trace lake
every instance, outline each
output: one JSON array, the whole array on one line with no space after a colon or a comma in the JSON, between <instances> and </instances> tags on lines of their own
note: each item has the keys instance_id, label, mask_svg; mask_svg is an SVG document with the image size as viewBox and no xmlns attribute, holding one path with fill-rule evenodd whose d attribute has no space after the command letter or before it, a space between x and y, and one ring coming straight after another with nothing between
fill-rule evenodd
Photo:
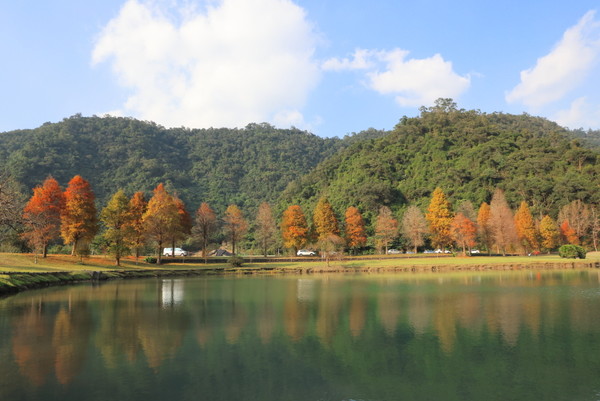
<instances>
[{"instance_id":1,"label":"lake","mask_svg":"<svg viewBox=\"0 0 600 401\"><path fill-rule=\"evenodd\" d=\"M600 270L525 271L513 272L405 274L212 277L201 278L118 281L31 291L0 299L0 400L87 400L337 400L600 400Z\"/></svg>"}]
</instances>

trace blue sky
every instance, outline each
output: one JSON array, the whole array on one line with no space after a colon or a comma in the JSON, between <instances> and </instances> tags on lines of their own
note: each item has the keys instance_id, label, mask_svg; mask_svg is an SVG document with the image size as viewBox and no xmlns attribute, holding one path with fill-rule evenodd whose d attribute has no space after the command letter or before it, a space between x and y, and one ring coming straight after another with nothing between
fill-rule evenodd
<instances>
[{"instance_id":1,"label":"blue sky","mask_svg":"<svg viewBox=\"0 0 600 401\"><path fill-rule=\"evenodd\" d=\"M437 97L452 97L461 108L543 116L571 128L600 128L600 16L597 1L576 0L571 2L523 1L492 2L429 0L418 1L246 0L58 0L51 2L25 0L0 2L0 87L2 91L0 131L34 127L76 114L91 115L115 114L154 121L168 127L242 127L251 122L269 122L279 127L295 126L323 136L340 136L370 128L391 129L402 116L417 116L419 106L430 106Z\"/></svg>"}]
</instances>

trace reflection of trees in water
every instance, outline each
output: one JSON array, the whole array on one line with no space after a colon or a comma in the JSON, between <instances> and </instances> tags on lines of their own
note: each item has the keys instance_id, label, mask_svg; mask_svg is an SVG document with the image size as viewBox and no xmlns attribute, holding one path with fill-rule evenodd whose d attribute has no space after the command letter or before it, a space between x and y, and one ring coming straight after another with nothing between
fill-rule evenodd
<instances>
[{"instance_id":1,"label":"reflection of trees in water","mask_svg":"<svg viewBox=\"0 0 600 401\"><path fill-rule=\"evenodd\" d=\"M412 350L410 355L395 355L404 358L415 357L428 349L428 355L438 355L432 347L449 357L455 352L464 352L466 347L495 339L495 346L518 348L521 341L531 342L540 336L543 328L553 328L565 319L571 326L564 329L597 335L598 326L592 317L600 313L600 305L582 297L556 297L552 291L540 292L534 289L542 283L534 280L513 281L503 287L484 288L478 280L466 280L458 286L432 284L408 286L406 282L390 280L384 282L339 278L323 280L316 277L301 285L290 279L278 281L270 292L263 283L252 288L243 281L203 287L193 302L187 303L182 287L177 289L177 302L164 302L166 293L161 282L138 284L126 283L127 290L119 292L119 284L108 285L81 292L70 292L73 301L68 303L58 296L49 309L44 304L53 297L37 298L22 307L23 313L10 319L12 353L21 375L36 387L42 386L53 371L59 383L68 385L82 371L91 339L108 369L114 369L137 360L141 350L148 364L156 373L165 361L175 356L184 345L184 338L189 331L204 354L217 353L232 345L279 346L285 335L291 341L290 350L311 345L317 355L335 350L330 359L345 352L370 361L387 357L385 352L375 350L383 344L404 344ZM564 280L550 276L545 283L564 284ZM310 358L299 351L297 358ZM353 348L359 341L362 347Z\"/></svg>"},{"instance_id":2,"label":"reflection of trees in water","mask_svg":"<svg viewBox=\"0 0 600 401\"><path fill-rule=\"evenodd\" d=\"M39 299L32 300L31 305L23 314L13 319L12 324L13 331L12 342L12 351L16 362L22 375L26 377L33 386L38 387L44 384L49 374L52 373L55 356L55 352L52 342L52 330L53 320L47 315L42 313L43 302Z\"/></svg>"}]
</instances>

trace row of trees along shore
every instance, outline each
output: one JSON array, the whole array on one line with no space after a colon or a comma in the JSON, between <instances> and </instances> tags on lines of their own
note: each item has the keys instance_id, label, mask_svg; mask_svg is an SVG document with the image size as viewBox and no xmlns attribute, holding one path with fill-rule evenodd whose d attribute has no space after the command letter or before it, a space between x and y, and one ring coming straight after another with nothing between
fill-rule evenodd
<instances>
[{"instance_id":1,"label":"row of trees along shore","mask_svg":"<svg viewBox=\"0 0 600 401\"><path fill-rule=\"evenodd\" d=\"M265 257L270 249L280 245L295 252L302 247L317 249L325 256L347 250L356 254L370 245L385 254L394 243L416 251L427 244L440 249L456 248L466 255L471 248L480 245L490 253L526 253L549 252L562 244L584 245L597 251L600 216L597 208L587 205L580 201L574 201L561 208L557 221L547 215L535 219L530 212L527 202L523 201L516 211L511 210L502 190L496 188L490 203L483 202L477 211L470 201L459 202L454 208L441 188L435 188L425 214L415 205L409 205L398 219L388 206L382 206L369 228L358 207L348 207L341 223L326 197L321 197L313 210L311 225L300 205L290 205L284 211L278 225L270 205L265 202L260 205L252 225L252 235ZM163 246L173 248L191 238L200 246L204 259L210 244L219 231L224 235L235 254L251 225L237 205L229 205L220 221L208 202L201 203L193 218L188 212L182 200L169 193L161 183L154 189L152 197L147 201L143 192L137 192L129 199L123 190L117 191L98 215L93 191L86 180L78 175L73 177L64 192L55 178L48 177L43 184L35 188L23 211L24 231L22 235L36 255L46 256L48 244L61 238L64 243L72 246L72 254L82 257L89 253L90 245L96 237L102 224L103 230L100 235L105 250L114 255L117 266L123 256L133 253L137 259L148 244L154 244L160 265Z\"/></svg>"}]
</instances>

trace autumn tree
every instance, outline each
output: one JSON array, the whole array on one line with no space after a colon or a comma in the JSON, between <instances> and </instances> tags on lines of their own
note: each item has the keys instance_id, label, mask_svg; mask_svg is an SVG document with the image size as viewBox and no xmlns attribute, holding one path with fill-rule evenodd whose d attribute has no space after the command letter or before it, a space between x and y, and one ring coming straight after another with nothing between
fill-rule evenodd
<instances>
[{"instance_id":1,"label":"autumn tree","mask_svg":"<svg viewBox=\"0 0 600 401\"><path fill-rule=\"evenodd\" d=\"M172 233L179 227L180 219L178 208L172 196L167 192L162 183L154 189L152 198L149 200L147 209L142 218L147 238L154 242L157 247L157 264L161 264L161 260L163 245L172 238Z\"/></svg>"},{"instance_id":2,"label":"autumn tree","mask_svg":"<svg viewBox=\"0 0 600 401\"><path fill-rule=\"evenodd\" d=\"M299 248L305 245L308 239L308 225L303 211L301 207L297 205L291 205L284 211L281 224L281 232L285 248L293 249L295 255Z\"/></svg>"},{"instance_id":3,"label":"autumn tree","mask_svg":"<svg viewBox=\"0 0 600 401\"><path fill-rule=\"evenodd\" d=\"M590 233L591 237L592 245L595 251L598 251L598 239L600 232L600 212L597 207L591 207L590 210Z\"/></svg>"},{"instance_id":4,"label":"autumn tree","mask_svg":"<svg viewBox=\"0 0 600 401\"><path fill-rule=\"evenodd\" d=\"M428 232L428 227L427 222L421 211L417 206L412 205L407 208L402 219L402 234L407 238L414 249L416 254L418 247L424 245L425 236Z\"/></svg>"},{"instance_id":5,"label":"autumn tree","mask_svg":"<svg viewBox=\"0 0 600 401\"><path fill-rule=\"evenodd\" d=\"M61 212L65 205L64 193L56 180L49 175L42 185L35 188L32 196L26 205L23 211L23 218L25 229L23 236L33 248L37 258L38 251L41 251L43 257L47 257L47 247L49 242L60 237Z\"/></svg>"},{"instance_id":6,"label":"autumn tree","mask_svg":"<svg viewBox=\"0 0 600 401\"><path fill-rule=\"evenodd\" d=\"M176 241L183 241L191 234L192 226L192 219L190 215L186 210L184 202L178 197L174 195L173 200L177 208L178 216L179 217L177 223L173 229L171 233L171 245L172 256L175 256L175 249Z\"/></svg>"},{"instance_id":7,"label":"autumn tree","mask_svg":"<svg viewBox=\"0 0 600 401\"><path fill-rule=\"evenodd\" d=\"M398 221L393 216L391 209L385 205L379 208L379 213L376 219L375 228L375 236L378 247L383 249L386 255L389 246L398 234Z\"/></svg>"},{"instance_id":8,"label":"autumn tree","mask_svg":"<svg viewBox=\"0 0 600 401\"><path fill-rule=\"evenodd\" d=\"M490 226L494 243L498 249L505 256L508 250L513 247L517 240L517 237L513 213L506 200L504 193L501 189L496 189L492 197L490 205L490 211L489 226Z\"/></svg>"},{"instance_id":9,"label":"autumn tree","mask_svg":"<svg viewBox=\"0 0 600 401\"><path fill-rule=\"evenodd\" d=\"M459 247L462 247L463 255L466 255L467 248L472 248L475 244L477 229L476 224L470 219L461 212L458 212L453 219L451 225L451 234L454 240Z\"/></svg>"},{"instance_id":10,"label":"autumn tree","mask_svg":"<svg viewBox=\"0 0 600 401\"><path fill-rule=\"evenodd\" d=\"M548 253L558 245L559 238L560 234L558 227L555 221L549 216L545 215L542 219L539 226L539 230L541 239L541 246L546 249Z\"/></svg>"},{"instance_id":11,"label":"autumn tree","mask_svg":"<svg viewBox=\"0 0 600 401\"><path fill-rule=\"evenodd\" d=\"M242 211L235 205L229 205L225 211L224 224L225 233L230 240L232 244L232 253L236 255L236 245L246 233L248 229L248 224L243 215Z\"/></svg>"},{"instance_id":12,"label":"autumn tree","mask_svg":"<svg viewBox=\"0 0 600 401\"><path fill-rule=\"evenodd\" d=\"M583 242L584 238L589 230L591 221L591 216L590 207L580 200L575 200L564 206L560 210L558 216L558 221L561 222L568 221L570 227L574 230L577 240L573 238L568 242L572 244L579 244Z\"/></svg>"},{"instance_id":13,"label":"autumn tree","mask_svg":"<svg viewBox=\"0 0 600 401\"><path fill-rule=\"evenodd\" d=\"M478 234L480 242L485 245L486 249L488 250L488 254L491 254L491 250L493 243L493 235L492 230L490 224L490 205L484 201L480 206L477 216L477 222Z\"/></svg>"},{"instance_id":14,"label":"autumn tree","mask_svg":"<svg viewBox=\"0 0 600 401\"><path fill-rule=\"evenodd\" d=\"M129 240L133 229L131 224L132 216L130 212L130 202L123 190L118 190L113 196L106 206L101 212L100 218L106 228L103 236L107 242L109 251L115 258L115 265L120 266L121 257L125 255L130 251L129 244Z\"/></svg>"},{"instance_id":15,"label":"autumn tree","mask_svg":"<svg viewBox=\"0 0 600 401\"><path fill-rule=\"evenodd\" d=\"M332 234L337 236L339 233L338 221L331 205L326 197L321 197L316 206L313 215L313 222L318 239L324 238Z\"/></svg>"},{"instance_id":16,"label":"autumn tree","mask_svg":"<svg viewBox=\"0 0 600 401\"><path fill-rule=\"evenodd\" d=\"M262 202L258 209L255 224L255 237L257 242L259 243L264 256L266 257L269 249L276 241L275 237L277 230L276 223L270 205L266 202Z\"/></svg>"},{"instance_id":17,"label":"autumn tree","mask_svg":"<svg viewBox=\"0 0 600 401\"><path fill-rule=\"evenodd\" d=\"M64 193L65 205L61 213L61 236L66 244L72 244L72 255L78 254L81 256L86 253L89 245L98 230L97 215L95 204L95 196L88 181L76 174L69 183Z\"/></svg>"},{"instance_id":18,"label":"autumn tree","mask_svg":"<svg viewBox=\"0 0 600 401\"><path fill-rule=\"evenodd\" d=\"M575 229L570 226L569 220L565 219L560 226L560 236L562 242L568 244L579 245L579 237Z\"/></svg>"},{"instance_id":19,"label":"autumn tree","mask_svg":"<svg viewBox=\"0 0 600 401\"><path fill-rule=\"evenodd\" d=\"M140 251L143 247L145 243L145 228L143 218L148 206L148 203L145 199L144 192L135 192L129 202L129 208L130 218L128 223L130 227L129 234L129 242L131 247L134 251L136 261L136 265L140 255Z\"/></svg>"},{"instance_id":20,"label":"autumn tree","mask_svg":"<svg viewBox=\"0 0 600 401\"><path fill-rule=\"evenodd\" d=\"M519 208L515 214L515 226L518 240L520 244L524 249L526 254L533 250L538 248L537 233L533 217L526 202L522 201Z\"/></svg>"},{"instance_id":21,"label":"autumn tree","mask_svg":"<svg viewBox=\"0 0 600 401\"><path fill-rule=\"evenodd\" d=\"M26 198L24 197L19 188L19 185L16 180L6 173L0 173L0 228L5 227L16 231L21 222L23 210Z\"/></svg>"},{"instance_id":22,"label":"autumn tree","mask_svg":"<svg viewBox=\"0 0 600 401\"><path fill-rule=\"evenodd\" d=\"M348 247L353 250L366 246L367 238L365 224L364 220L358 208L351 206L345 211L345 239Z\"/></svg>"},{"instance_id":23,"label":"autumn tree","mask_svg":"<svg viewBox=\"0 0 600 401\"><path fill-rule=\"evenodd\" d=\"M200 242L202 246L202 255L206 260L208 245L217 228L217 218L215 213L208 203L203 202L195 213L195 223L193 229L193 234Z\"/></svg>"},{"instance_id":24,"label":"autumn tree","mask_svg":"<svg viewBox=\"0 0 600 401\"><path fill-rule=\"evenodd\" d=\"M451 205L441 188L437 187L434 191L425 217L429 224L429 231L431 235L432 245L443 249L452 243L451 226L453 217Z\"/></svg>"}]
</instances>

